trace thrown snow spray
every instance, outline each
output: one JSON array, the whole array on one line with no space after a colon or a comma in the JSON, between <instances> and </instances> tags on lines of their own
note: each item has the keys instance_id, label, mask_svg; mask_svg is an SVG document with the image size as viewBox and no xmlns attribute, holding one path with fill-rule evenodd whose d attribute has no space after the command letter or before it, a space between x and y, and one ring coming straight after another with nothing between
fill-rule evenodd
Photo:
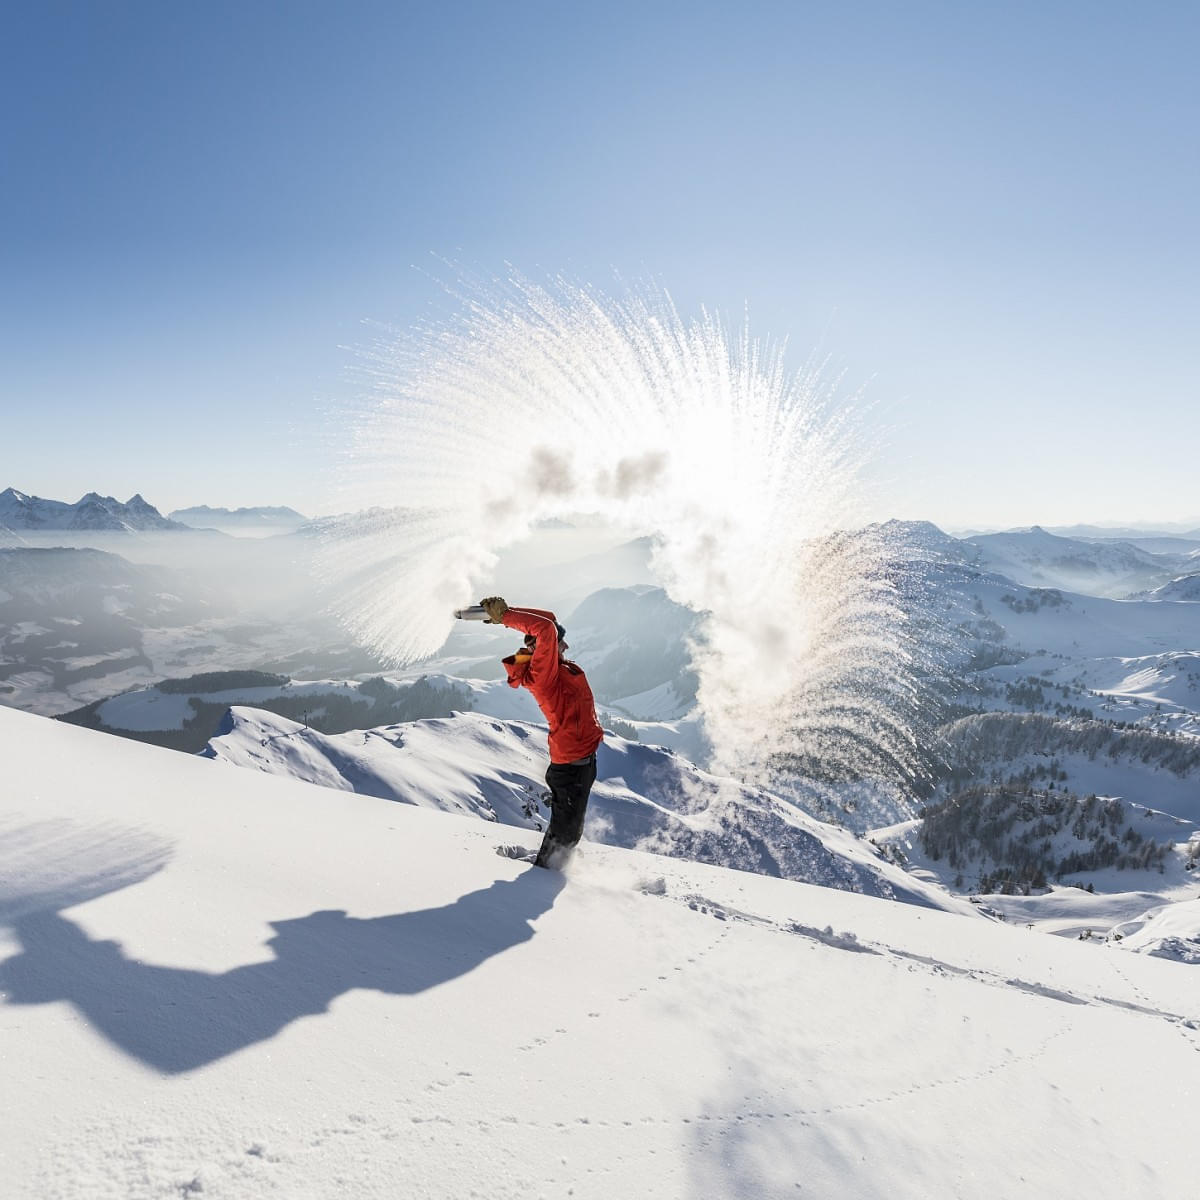
<instances>
[{"instance_id":1,"label":"thrown snow spray","mask_svg":"<svg viewBox=\"0 0 1200 1200\"><path fill-rule=\"evenodd\" d=\"M761 343L706 314L685 321L666 294L653 290L614 297L562 281L537 286L514 276L466 298L456 317L379 349L372 356L373 397L357 423L345 507L369 510L329 524L321 556L323 571L338 593L333 608L358 638L395 663L410 663L437 652L451 630L452 612L487 595L498 552L549 519L587 512L654 537L653 567L669 597L703 615L693 652L701 710L716 769L777 788L797 778L837 785L878 780L907 789L922 772L916 725L917 646L896 589L895 552L879 527L860 529L864 422L812 364L789 373L782 348Z\"/></svg>"}]
</instances>

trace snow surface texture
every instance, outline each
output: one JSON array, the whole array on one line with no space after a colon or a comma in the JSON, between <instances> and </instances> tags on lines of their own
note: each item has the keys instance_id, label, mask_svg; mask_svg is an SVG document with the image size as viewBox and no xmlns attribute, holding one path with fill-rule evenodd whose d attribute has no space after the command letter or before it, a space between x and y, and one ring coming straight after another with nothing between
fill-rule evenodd
<instances>
[{"instance_id":1,"label":"snow surface texture","mask_svg":"<svg viewBox=\"0 0 1200 1200\"><path fill-rule=\"evenodd\" d=\"M811 364L789 373L781 352L709 316L685 321L666 294L651 289L612 297L557 279L540 286L515 277L470 290L448 321L377 348L369 365L374 386L363 412L344 418L356 436L347 461L338 464L336 507L356 514L325 525L322 574L337 585L331 606L366 645L402 664L437 653L450 631L453 610L491 593L499 554L543 522L588 514L653 540L652 568L671 600L701 616L692 645L698 702L718 770L764 784L797 761L821 760L828 778L886 777L899 788L921 769L913 729L920 716L915 682L925 669L923 643L911 637L892 577L895 550L878 527L849 534L866 497L861 463L870 449L865 425ZM507 596L511 604L545 604L535 596Z\"/></svg>"},{"instance_id":2,"label":"snow surface texture","mask_svg":"<svg viewBox=\"0 0 1200 1200\"><path fill-rule=\"evenodd\" d=\"M842 892L590 845L565 877L496 856L514 830L218 765L0 709L0 897L1 1177L5 1200L323 1197L658 1198L819 1196L864 1200L1070 1196L1117 1199L1191 1196L1199 1013L1192 973L1173 964Z\"/></svg>"}]
</instances>

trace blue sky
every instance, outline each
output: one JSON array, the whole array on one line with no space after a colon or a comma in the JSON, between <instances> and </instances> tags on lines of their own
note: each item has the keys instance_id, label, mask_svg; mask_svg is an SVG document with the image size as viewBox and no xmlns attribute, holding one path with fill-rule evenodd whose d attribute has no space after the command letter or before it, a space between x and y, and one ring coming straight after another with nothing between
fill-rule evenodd
<instances>
[{"instance_id":1,"label":"blue sky","mask_svg":"<svg viewBox=\"0 0 1200 1200\"><path fill-rule=\"evenodd\" d=\"M487 271L559 272L605 285L614 275L660 280L686 312L705 305L739 316L747 304L757 332L788 337L798 364L818 342L852 388L864 383L891 430L881 469L889 481L880 516L926 517L952 527L1102 520L1200 520L1194 449L1200 441L1200 187L1199 6L1189 3L604 3L44 3L5 6L0 26L0 483L58 498L139 490L165 510L188 504L286 503L313 512L338 433L328 413L357 392L355 348L374 338L373 321L405 329L445 302L426 272L445 277L442 258Z\"/></svg>"}]
</instances>

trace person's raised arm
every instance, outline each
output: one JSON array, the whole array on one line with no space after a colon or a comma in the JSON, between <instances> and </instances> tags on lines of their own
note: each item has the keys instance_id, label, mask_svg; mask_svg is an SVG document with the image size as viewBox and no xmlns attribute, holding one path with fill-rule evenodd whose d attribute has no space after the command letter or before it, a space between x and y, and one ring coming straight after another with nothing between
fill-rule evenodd
<instances>
[{"instance_id":1,"label":"person's raised arm","mask_svg":"<svg viewBox=\"0 0 1200 1200\"><path fill-rule=\"evenodd\" d=\"M533 637L536 641L530 665L531 671L547 680L557 672L560 656L558 644L558 629L554 613L546 610L509 607L501 598L492 597L479 602L488 612L492 623L501 624Z\"/></svg>"}]
</instances>

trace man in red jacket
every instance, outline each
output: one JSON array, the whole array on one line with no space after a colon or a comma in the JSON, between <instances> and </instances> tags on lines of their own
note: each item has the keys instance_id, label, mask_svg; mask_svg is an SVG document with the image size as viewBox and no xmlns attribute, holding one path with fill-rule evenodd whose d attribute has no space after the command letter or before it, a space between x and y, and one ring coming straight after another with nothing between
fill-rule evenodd
<instances>
[{"instance_id":1,"label":"man in red jacket","mask_svg":"<svg viewBox=\"0 0 1200 1200\"><path fill-rule=\"evenodd\" d=\"M545 778L551 793L551 819L535 863L544 867L564 865L581 836L590 791L596 777L596 751L604 735L596 715L593 695L582 668L565 658L564 631L550 611L509 607L501 597L490 597L479 602L488 614L489 623L501 624L525 634L523 649L503 660L510 686L528 688L548 721L550 764Z\"/></svg>"}]
</instances>

